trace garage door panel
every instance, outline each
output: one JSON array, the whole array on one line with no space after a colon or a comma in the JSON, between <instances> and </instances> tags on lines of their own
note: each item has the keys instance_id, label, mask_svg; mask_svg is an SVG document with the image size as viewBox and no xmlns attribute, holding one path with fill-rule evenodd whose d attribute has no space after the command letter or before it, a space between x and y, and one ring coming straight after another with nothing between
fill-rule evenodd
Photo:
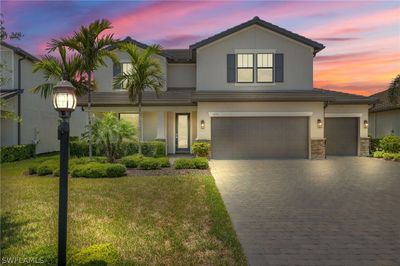
<instances>
[{"instance_id":1,"label":"garage door panel","mask_svg":"<svg viewBox=\"0 0 400 266\"><path fill-rule=\"evenodd\" d=\"M325 136L327 141L326 148L326 154L334 156L357 156L358 152L358 118L325 118Z\"/></svg>"},{"instance_id":2,"label":"garage door panel","mask_svg":"<svg viewBox=\"0 0 400 266\"><path fill-rule=\"evenodd\" d=\"M220 159L240 159L263 158L308 158L308 117L224 117L218 118L212 118L212 150L213 158Z\"/></svg>"}]
</instances>

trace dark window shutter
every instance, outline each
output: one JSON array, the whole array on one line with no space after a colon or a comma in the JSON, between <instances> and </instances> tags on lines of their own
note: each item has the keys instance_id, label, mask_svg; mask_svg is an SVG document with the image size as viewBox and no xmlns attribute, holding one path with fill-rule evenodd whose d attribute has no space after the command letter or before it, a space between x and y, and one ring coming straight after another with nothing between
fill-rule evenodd
<instances>
[{"instance_id":1,"label":"dark window shutter","mask_svg":"<svg viewBox=\"0 0 400 266\"><path fill-rule=\"evenodd\" d=\"M235 83L236 81L236 55L234 54L227 54L227 82L230 83Z\"/></svg>"},{"instance_id":2,"label":"dark window shutter","mask_svg":"<svg viewBox=\"0 0 400 266\"><path fill-rule=\"evenodd\" d=\"M275 66L275 82L283 82L284 80L284 54L275 54L274 60Z\"/></svg>"},{"instance_id":3,"label":"dark window shutter","mask_svg":"<svg viewBox=\"0 0 400 266\"><path fill-rule=\"evenodd\" d=\"M115 62L113 65L113 77L115 77L121 74L122 72L122 64L118 63L116 64ZM114 88L116 89L122 89L122 87L123 86L119 85Z\"/></svg>"},{"instance_id":4,"label":"dark window shutter","mask_svg":"<svg viewBox=\"0 0 400 266\"><path fill-rule=\"evenodd\" d=\"M113 69L113 75L114 77L121 74L121 70L122 64L115 64L114 62Z\"/></svg>"}]
</instances>

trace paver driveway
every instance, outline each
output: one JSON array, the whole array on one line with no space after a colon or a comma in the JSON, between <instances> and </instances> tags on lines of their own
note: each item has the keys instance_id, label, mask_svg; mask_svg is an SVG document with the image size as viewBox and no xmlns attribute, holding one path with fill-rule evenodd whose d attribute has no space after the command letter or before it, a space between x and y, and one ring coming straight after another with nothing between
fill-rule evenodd
<instances>
[{"instance_id":1,"label":"paver driveway","mask_svg":"<svg viewBox=\"0 0 400 266\"><path fill-rule=\"evenodd\" d=\"M245 252L251 265L400 265L400 163L369 158L347 157L336 157L325 160L247 160L233 161L215 160L211 162L212 171Z\"/></svg>"}]
</instances>

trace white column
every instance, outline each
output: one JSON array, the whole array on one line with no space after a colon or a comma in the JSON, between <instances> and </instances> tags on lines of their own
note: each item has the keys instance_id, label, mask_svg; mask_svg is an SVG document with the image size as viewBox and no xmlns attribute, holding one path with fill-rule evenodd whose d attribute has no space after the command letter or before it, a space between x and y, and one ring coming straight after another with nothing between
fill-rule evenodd
<instances>
[{"instance_id":1,"label":"white column","mask_svg":"<svg viewBox=\"0 0 400 266\"><path fill-rule=\"evenodd\" d=\"M165 119L166 113L164 112L157 112L157 134L156 139L161 139L166 140L166 117Z\"/></svg>"}]
</instances>

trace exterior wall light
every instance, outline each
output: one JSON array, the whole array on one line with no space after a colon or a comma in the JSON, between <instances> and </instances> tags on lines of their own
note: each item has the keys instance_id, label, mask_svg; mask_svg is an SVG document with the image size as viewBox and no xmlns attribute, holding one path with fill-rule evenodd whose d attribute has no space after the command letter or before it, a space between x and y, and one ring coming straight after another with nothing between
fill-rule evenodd
<instances>
[{"instance_id":1,"label":"exterior wall light","mask_svg":"<svg viewBox=\"0 0 400 266\"><path fill-rule=\"evenodd\" d=\"M367 120L364 120L364 124L363 122L364 126L364 128L368 128L369 124Z\"/></svg>"},{"instance_id":2,"label":"exterior wall light","mask_svg":"<svg viewBox=\"0 0 400 266\"><path fill-rule=\"evenodd\" d=\"M205 121L203 120L201 120L200 125L201 129L205 129Z\"/></svg>"},{"instance_id":3,"label":"exterior wall light","mask_svg":"<svg viewBox=\"0 0 400 266\"><path fill-rule=\"evenodd\" d=\"M322 125L322 121L323 120L319 119L317 121L317 126L318 128L322 128L323 124Z\"/></svg>"},{"instance_id":4,"label":"exterior wall light","mask_svg":"<svg viewBox=\"0 0 400 266\"><path fill-rule=\"evenodd\" d=\"M69 120L71 113L75 110L77 101L75 93L75 89L71 83L66 80L66 76L64 79L53 88L53 102L54 108L59 114L61 121L58 127L58 138L60 142L60 162L59 193L59 209L58 232L58 266L65 266L66 264L67 229L67 216L68 194L68 170L69 148L69 133L70 129Z\"/></svg>"}]
</instances>

